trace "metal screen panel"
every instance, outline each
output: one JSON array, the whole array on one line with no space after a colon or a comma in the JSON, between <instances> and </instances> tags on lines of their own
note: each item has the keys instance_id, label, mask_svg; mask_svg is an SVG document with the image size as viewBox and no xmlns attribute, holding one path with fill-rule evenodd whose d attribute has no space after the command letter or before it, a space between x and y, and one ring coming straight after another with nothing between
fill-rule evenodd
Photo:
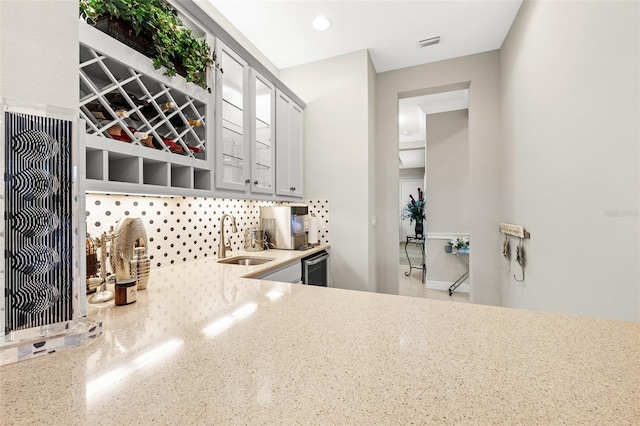
<instances>
[{"instance_id":1,"label":"metal screen panel","mask_svg":"<svg viewBox=\"0 0 640 426\"><path fill-rule=\"evenodd\" d=\"M4 175L5 187L4 223L5 230L5 335L12 331L53 324L72 319L73 285L73 234L72 139L73 126L71 121L7 111L5 115Z\"/></svg>"}]
</instances>

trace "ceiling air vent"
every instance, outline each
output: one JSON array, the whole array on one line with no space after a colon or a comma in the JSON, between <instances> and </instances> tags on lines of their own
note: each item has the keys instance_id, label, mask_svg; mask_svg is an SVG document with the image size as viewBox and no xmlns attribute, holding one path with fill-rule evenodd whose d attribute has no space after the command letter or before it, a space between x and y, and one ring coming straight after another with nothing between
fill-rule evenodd
<instances>
[{"instance_id":1,"label":"ceiling air vent","mask_svg":"<svg viewBox=\"0 0 640 426\"><path fill-rule=\"evenodd\" d=\"M421 48L437 44L441 43L440 42L441 37L439 36L433 36L435 37L431 37L418 41L417 44L418 47Z\"/></svg>"}]
</instances>

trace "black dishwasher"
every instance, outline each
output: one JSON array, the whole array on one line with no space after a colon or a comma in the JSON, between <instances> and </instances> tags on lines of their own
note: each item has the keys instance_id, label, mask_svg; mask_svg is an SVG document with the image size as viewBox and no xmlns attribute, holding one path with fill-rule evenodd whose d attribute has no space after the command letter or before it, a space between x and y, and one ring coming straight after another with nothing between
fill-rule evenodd
<instances>
[{"instance_id":1,"label":"black dishwasher","mask_svg":"<svg viewBox=\"0 0 640 426\"><path fill-rule=\"evenodd\" d=\"M320 286L328 286L329 280L329 252L323 250L302 259L302 283L304 284Z\"/></svg>"}]
</instances>

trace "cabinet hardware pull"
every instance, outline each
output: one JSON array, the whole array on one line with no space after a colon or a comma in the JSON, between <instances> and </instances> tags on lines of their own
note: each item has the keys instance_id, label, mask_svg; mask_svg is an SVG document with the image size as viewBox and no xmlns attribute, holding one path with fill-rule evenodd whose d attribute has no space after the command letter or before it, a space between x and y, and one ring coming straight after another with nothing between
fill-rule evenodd
<instances>
[{"instance_id":1,"label":"cabinet hardware pull","mask_svg":"<svg viewBox=\"0 0 640 426\"><path fill-rule=\"evenodd\" d=\"M246 179L245 182L245 184L249 184L250 183L250 179Z\"/></svg>"},{"instance_id":2,"label":"cabinet hardware pull","mask_svg":"<svg viewBox=\"0 0 640 426\"><path fill-rule=\"evenodd\" d=\"M258 180L254 181L254 185L258 185L258 181L256 181Z\"/></svg>"}]
</instances>

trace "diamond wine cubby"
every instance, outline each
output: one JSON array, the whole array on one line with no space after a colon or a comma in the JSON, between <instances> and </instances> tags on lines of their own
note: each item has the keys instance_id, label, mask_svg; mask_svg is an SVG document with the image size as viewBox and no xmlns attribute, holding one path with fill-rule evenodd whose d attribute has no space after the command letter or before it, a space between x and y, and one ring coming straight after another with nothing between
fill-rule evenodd
<instances>
[{"instance_id":1,"label":"diamond wine cubby","mask_svg":"<svg viewBox=\"0 0 640 426\"><path fill-rule=\"evenodd\" d=\"M80 86L79 117L87 124L85 133L87 189L153 193L175 192L174 188L189 194L210 190L212 186L213 124L213 111L208 111L208 105L213 105L213 96L205 89L178 76L168 77L163 74L163 69L154 69L150 59L85 23L80 22L80 64L79 68Z\"/></svg>"}]
</instances>

